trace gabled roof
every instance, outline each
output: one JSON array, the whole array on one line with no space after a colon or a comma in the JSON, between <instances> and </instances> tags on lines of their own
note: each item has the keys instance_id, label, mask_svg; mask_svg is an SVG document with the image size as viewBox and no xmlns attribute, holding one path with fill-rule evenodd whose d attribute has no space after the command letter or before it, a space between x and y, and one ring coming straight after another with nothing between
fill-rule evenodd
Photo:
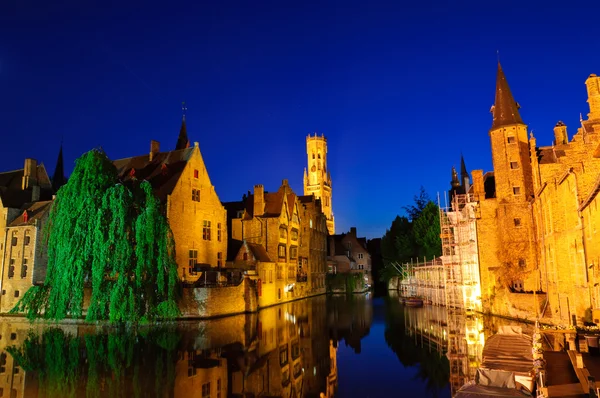
<instances>
[{"instance_id":1,"label":"gabled roof","mask_svg":"<svg viewBox=\"0 0 600 398\"><path fill-rule=\"evenodd\" d=\"M563 149L556 149L556 147L548 146L546 147L540 147L536 149L538 156L538 160L539 164L549 164L558 163L558 159L567 155Z\"/></svg>"},{"instance_id":2,"label":"gabled roof","mask_svg":"<svg viewBox=\"0 0 600 398\"><path fill-rule=\"evenodd\" d=\"M250 243L246 242L246 244L252 253L254 257L257 261L264 262L271 262L271 260L266 250L262 245L254 243Z\"/></svg>"},{"instance_id":3,"label":"gabled roof","mask_svg":"<svg viewBox=\"0 0 600 398\"><path fill-rule=\"evenodd\" d=\"M24 173L24 169L12 170L14 171L0 172L0 199L4 207L15 208L19 209L24 205L32 201L32 188L22 190L22 182ZM36 180L40 187L40 200L51 200L53 193L52 186L43 163L36 166Z\"/></svg>"},{"instance_id":4,"label":"gabled roof","mask_svg":"<svg viewBox=\"0 0 600 398\"><path fill-rule=\"evenodd\" d=\"M40 201L26 204L21 210L21 214L8 225L10 227L22 226L27 225L34 225L36 221L41 219L51 208L53 201L52 200L48 201ZM27 221L24 220L24 215L27 211Z\"/></svg>"},{"instance_id":5,"label":"gabled roof","mask_svg":"<svg viewBox=\"0 0 600 398\"><path fill-rule=\"evenodd\" d=\"M264 214L260 217L279 217L284 209L284 197L287 201L287 205L290 216L294 213L294 206L296 197L295 193L287 191L283 185L277 192L265 192L265 209ZM246 210L246 220L252 219L254 216L254 194L250 194L246 197L243 208ZM240 205L233 204L241 202L230 202L223 205L229 208L233 209Z\"/></svg>"},{"instance_id":6,"label":"gabled roof","mask_svg":"<svg viewBox=\"0 0 600 398\"><path fill-rule=\"evenodd\" d=\"M150 160L150 154L116 160L113 163L117 169L119 177L122 181L130 181L134 178L138 180L147 180L152 186L157 196L161 201L165 201L168 195L170 195L175 187L184 169L193 154L195 147L190 147L184 149L158 153L154 154L152 160Z\"/></svg>"}]
</instances>

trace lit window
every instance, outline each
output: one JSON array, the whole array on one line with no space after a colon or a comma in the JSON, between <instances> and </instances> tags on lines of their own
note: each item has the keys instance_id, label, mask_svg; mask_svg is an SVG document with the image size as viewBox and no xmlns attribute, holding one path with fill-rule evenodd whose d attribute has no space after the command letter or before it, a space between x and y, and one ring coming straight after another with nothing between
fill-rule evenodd
<instances>
[{"instance_id":1,"label":"lit window","mask_svg":"<svg viewBox=\"0 0 600 398\"><path fill-rule=\"evenodd\" d=\"M296 259L297 257L297 247L293 246L291 247L290 248L290 259Z\"/></svg>"},{"instance_id":2,"label":"lit window","mask_svg":"<svg viewBox=\"0 0 600 398\"><path fill-rule=\"evenodd\" d=\"M210 396L210 382L209 382L202 385L202 398L209 398Z\"/></svg>"},{"instance_id":3,"label":"lit window","mask_svg":"<svg viewBox=\"0 0 600 398\"><path fill-rule=\"evenodd\" d=\"M28 263L28 259L24 258L22 263L21 278L26 278L27 276Z\"/></svg>"},{"instance_id":4,"label":"lit window","mask_svg":"<svg viewBox=\"0 0 600 398\"><path fill-rule=\"evenodd\" d=\"M207 220L204 220L203 223L203 240L211 240L211 221Z\"/></svg>"},{"instance_id":5,"label":"lit window","mask_svg":"<svg viewBox=\"0 0 600 398\"><path fill-rule=\"evenodd\" d=\"M197 263L198 255L198 251L196 250L189 250L189 258L188 262L189 266L189 272L192 276L196 274L195 267Z\"/></svg>"},{"instance_id":6,"label":"lit window","mask_svg":"<svg viewBox=\"0 0 600 398\"><path fill-rule=\"evenodd\" d=\"M279 245L278 248L278 256L281 261L281 259L285 260L286 254L286 246L284 245Z\"/></svg>"},{"instance_id":7,"label":"lit window","mask_svg":"<svg viewBox=\"0 0 600 398\"><path fill-rule=\"evenodd\" d=\"M281 239L287 239L287 227L285 226L280 226L279 230L280 238Z\"/></svg>"},{"instance_id":8,"label":"lit window","mask_svg":"<svg viewBox=\"0 0 600 398\"><path fill-rule=\"evenodd\" d=\"M294 229L292 229L291 234L291 239L295 241L299 240L298 239L298 230Z\"/></svg>"}]
</instances>

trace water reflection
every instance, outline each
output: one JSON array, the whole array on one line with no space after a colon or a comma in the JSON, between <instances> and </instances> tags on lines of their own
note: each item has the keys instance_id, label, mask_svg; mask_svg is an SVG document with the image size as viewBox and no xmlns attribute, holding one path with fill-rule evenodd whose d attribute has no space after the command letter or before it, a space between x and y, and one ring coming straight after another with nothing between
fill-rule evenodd
<instances>
[{"instance_id":1,"label":"water reflection","mask_svg":"<svg viewBox=\"0 0 600 398\"><path fill-rule=\"evenodd\" d=\"M468 381L473 380L482 360L482 352L486 339L496 333L501 325L519 325L525 334L533 334L533 325L525 324L515 321L456 310L449 310L445 307L427 306L420 308L413 308L402 305L397 297L389 297L386 306L386 322L385 339L389 346L396 354L403 365L408 367L419 366L417 377L422 380L431 396L441 396L449 384L451 397Z\"/></svg>"},{"instance_id":2,"label":"water reflection","mask_svg":"<svg viewBox=\"0 0 600 398\"><path fill-rule=\"evenodd\" d=\"M338 382L344 396L398 396L398 382L407 396L451 396L466 382L472 379L480 363L484 340L495 333L500 325L517 324L503 319L448 311L443 307L408 308L402 305L398 298L376 299L374 304L368 295L341 296L312 298L265 309L258 313L203 321L178 323L167 327L141 329L136 332L73 324L49 328L5 317L0 324L0 397L206 397L333 397L338 395ZM533 325L521 325L525 333L532 333ZM343 371L338 374L338 360Z\"/></svg>"},{"instance_id":3,"label":"water reflection","mask_svg":"<svg viewBox=\"0 0 600 398\"><path fill-rule=\"evenodd\" d=\"M1 323L0 396L21 397L218 397L251 397L255 396L288 397L333 397L337 386L336 349L329 337L326 300L324 296L265 309L258 313L205 321L180 323L167 327L141 329L135 332L123 330L103 330L94 326L66 325L49 328L18 321Z\"/></svg>"}]
</instances>

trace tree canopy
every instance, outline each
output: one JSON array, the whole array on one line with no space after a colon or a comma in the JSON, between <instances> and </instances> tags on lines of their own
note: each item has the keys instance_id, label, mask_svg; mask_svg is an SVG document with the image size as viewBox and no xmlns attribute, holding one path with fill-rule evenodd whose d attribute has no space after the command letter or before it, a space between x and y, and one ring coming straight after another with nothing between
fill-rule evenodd
<instances>
[{"instance_id":1,"label":"tree canopy","mask_svg":"<svg viewBox=\"0 0 600 398\"><path fill-rule=\"evenodd\" d=\"M176 302L177 270L172 232L149 183L134 180L125 184L119 181L115 167L105 153L99 150L91 150L77 159L75 168L67 183L57 192L44 232L47 241L48 263L46 279L42 286L34 286L27 291L12 312L25 312L29 319L42 318L60 320L68 316L79 317L83 316L84 288L90 288L91 296L86 317L87 321L106 320L122 323L133 323L159 318L172 318L179 314Z\"/></svg>"},{"instance_id":2,"label":"tree canopy","mask_svg":"<svg viewBox=\"0 0 600 398\"><path fill-rule=\"evenodd\" d=\"M429 197L425 189L421 187L420 192L414 196L414 204L403 207L407 216L397 216L382 238L381 247L384 268L381 274L381 278L386 281L391 277L399 274L397 269L394 265L400 264L423 258L431 259L441 255L439 208Z\"/></svg>"}]
</instances>

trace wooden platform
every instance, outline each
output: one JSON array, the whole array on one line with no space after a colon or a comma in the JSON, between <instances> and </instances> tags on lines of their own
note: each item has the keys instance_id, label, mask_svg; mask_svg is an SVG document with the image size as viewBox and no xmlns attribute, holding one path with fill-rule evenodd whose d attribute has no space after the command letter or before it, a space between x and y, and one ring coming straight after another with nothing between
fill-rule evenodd
<instances>
[{"instance_id":1,"label":"wooden platform","mask_svg":"<svg viewBox=\"0 0 600 398\"><path fill-rule=\"evenodd\" d=\"M587 397L587 394L584 394L584 390L572 363L568 353L563 351L559 352L555 351L547 351L543 353L546 361L546 375L547 385L545 388L545 394L549 397L574 398Z\"/></svg>"}]
</instances>

